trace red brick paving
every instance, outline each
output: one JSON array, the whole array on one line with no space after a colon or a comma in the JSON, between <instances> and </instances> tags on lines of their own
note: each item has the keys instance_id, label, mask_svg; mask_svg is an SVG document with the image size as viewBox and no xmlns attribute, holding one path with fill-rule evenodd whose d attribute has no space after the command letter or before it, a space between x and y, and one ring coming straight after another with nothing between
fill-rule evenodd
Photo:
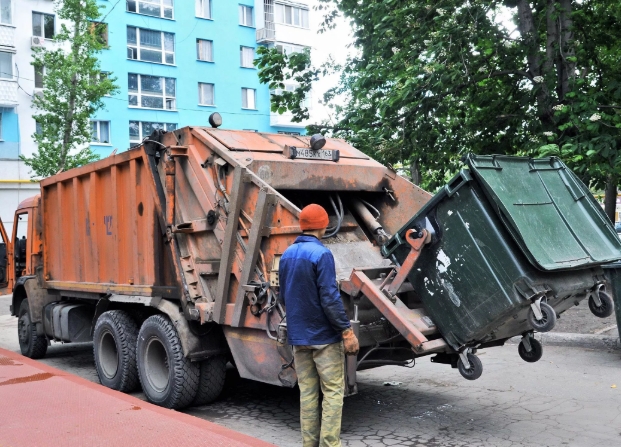
<instances>
[{"instance_id":1,"label":"red brick paving","mask_svg":"<svg viewBox=\"0 0 621 447\"><path fill-rule=\"evenodd\" d=\"M140 447L181 446L185 447L204 446L210 447L223 446L239 447L244 446L268 447L273 445L192 416L159 407L122 393L114 391L76 376L0 348L0 447Z\"/></svg>"}]
</instances>

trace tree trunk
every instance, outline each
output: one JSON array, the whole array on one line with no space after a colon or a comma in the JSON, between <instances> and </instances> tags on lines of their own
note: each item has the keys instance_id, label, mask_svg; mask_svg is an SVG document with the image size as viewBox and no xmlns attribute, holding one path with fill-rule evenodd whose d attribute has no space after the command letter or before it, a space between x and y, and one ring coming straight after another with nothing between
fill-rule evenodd
<instances>
[{"instance_id":1,"label":"tree trunk","mask_svg":"<svg viewBox=\"0 0 621 447\"><path fill-rule=\"evenodd\" d=\"M412 182L412 183L416 185L420 185L420 168L417 160L412 161L412 162L410 166L410 171Z\"/></svg>"},{"instance_id":2,"label":"tree trunk","mask_svg":"<svg viewBox=\"0 0 621 447\"><path fill-rule=\"evenodd\" d=\"M576 63L567 59L575 57L573 30L573 21L571 17L571 11L572 9L571 0L560 0L559 28L560 28L559 56L560 62L558 67L559 77L559 100L562 101L570 90L570 81L575 77Z\"/></svg>"},{"instance_id":3,"label":"tree trunk","mask_svg":"<svg viewBox=\"0 0 621 447\"><path fill-rule=\"evenodd\" d=\"M69 95L68 108L64 127L63 140L59 164L59 171L65 170L66 160L70 147L71 134L73 129L75 109L75 104L77 93L77 74L73 72L71 80L71 87ZM74 38L72 48L72 56L74 63L78 59L80 47L78 38L81 26L81 21L79 17L74 23Z\"/></svg>"},{"instance_id":4,"label":"tree trunk","mask_svg":"<svg viewBox=\"0 0 621 447\"><path fill-rule=\"evenodd\" d=\"M546 60L544 64L544 72L546 75L553 73L557 52L555 49L558 44L558 30L556 16L556 0L547 0L546 15L546 31L547 35L546 50Z\"/></svg>"},{"instance_id":5,"label":"tree trunk","mask_svg":"<svg viewBox=\"0 0 621 447\"><path fill-rule=\"evenodd\" d=\"M605 189L604 208L606 214L613 223L615 222L616 205L617 195L617 180L614 176L610 175L607 178L606 188Z\"/></svg>"},{"instance_id":6,"label":"tree trunk","mask_svg":"<svg viewBox=\"0 0 621 447\"><path fill-rule=\"evenodd\" d=\"M542 76L542 68L545 69L541 62L538 33L535 23L531 6L529 0L517 0L518 18L518 29L527 46L527 61L529 74L533 78ZM549 101L549 91L545 83L542 83L537 91L537 99L540 111L539 118L544 125L549 126L553 126L554 122L552 118L551 105Z\"/></svg>"}]
</instances>

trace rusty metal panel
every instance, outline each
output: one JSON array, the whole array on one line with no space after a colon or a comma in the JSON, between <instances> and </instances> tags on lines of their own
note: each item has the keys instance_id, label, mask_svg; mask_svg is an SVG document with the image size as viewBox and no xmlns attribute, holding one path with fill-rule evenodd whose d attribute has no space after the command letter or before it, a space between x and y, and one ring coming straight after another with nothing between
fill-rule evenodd
<instances>
[{"instance_id":1,"label":"rusty metal panel","mask_svg":"<svg viewBox=\"0 0 621 447\"><path fill-rule=\"evenodd\" d=\"M203 128L204 131L213 137L231 151L242 151L282 153L285 146L292 146L306 148L310 148L310 137L304 136L297 136L282 134L269 134L247 131L239 131ZM340 157L345 158L351 158L369 160L369 157L360 151L354 148L343 140L337 139L327 139L326 144L323 149L327 150L331 149L340 151Z\"/></svg>"},{"instance_id":2,"label":"rusty metal panel","mask_svg":"<svg viewBox=\"0 0 621 447\"><path fill-rule=\"evenodd\" d=\"M290 367L283 369L283 365L287 365L292 359L283 356L277 341L268 338L264 331L244 328L238 328L224 327L224 333L236 364L240 377L280 386L287 384L294 385L297 380L294 369Z\"/></svg>"},{"instance_id":3,"label":"rusty metal panel","mask_svg":"<svg viewBox=\"0 0 621 447\"><path fill-rule=\"evenodd\" d=\"M112 288L130 292L135 285L136 294L157 293L155 287L162 287L168 292L176 286L170 273L166 272L165 251L154 203L154 188L147 175L143 150L134 150L46 179L42 184L43 237L45 258L44 276L49 286L62 284L67 287L97 292Z\"/></svg>"},{"instance_id":4,"label":"rusty metal panel","mask_svg":"<svg viewBox=\"0 0 621 447\"><path fill-rule=\"evenodd\" d=\"M271 141L262 134L257 132L245 131L237 131L203 128L206 132L215 138L230 150L250 151L273 152L282 152L283 147Z\"/></svg>"}]
</instances>

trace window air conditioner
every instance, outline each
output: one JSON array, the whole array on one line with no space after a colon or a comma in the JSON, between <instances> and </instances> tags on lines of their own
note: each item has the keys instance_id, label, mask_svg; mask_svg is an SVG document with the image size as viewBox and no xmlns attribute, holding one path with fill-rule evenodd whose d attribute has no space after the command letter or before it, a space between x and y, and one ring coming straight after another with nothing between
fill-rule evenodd
<instances>
[{"instance_id":1,"label":"window air conditioner","mask_svg":"<svg viewBox=\"0 0 621 447\"><path fill-rule=\"evenodd\" d=\"M31 48L44 48L45 46L45 41L43 37L36 36L32 36L31 41Z\"/></svg>"}]
</instances>

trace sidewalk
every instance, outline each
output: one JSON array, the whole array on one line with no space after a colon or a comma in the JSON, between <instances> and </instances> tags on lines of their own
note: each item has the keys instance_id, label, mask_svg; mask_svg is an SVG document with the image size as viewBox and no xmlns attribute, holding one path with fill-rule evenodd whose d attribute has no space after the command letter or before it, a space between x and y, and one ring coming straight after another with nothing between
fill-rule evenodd
<instances>
[{"instance_id":1,"label":"sidewalk","mask_svg":"<svg viewBox=\"0 0 621 447\"><path fill-rule=\"evenodd\" d=\"M110 447L197 446L268 447L273 445L203 420L174 411L155 406L128 395L115 391L0 348L0 447Z\"/></svg>"}]
</instances>

